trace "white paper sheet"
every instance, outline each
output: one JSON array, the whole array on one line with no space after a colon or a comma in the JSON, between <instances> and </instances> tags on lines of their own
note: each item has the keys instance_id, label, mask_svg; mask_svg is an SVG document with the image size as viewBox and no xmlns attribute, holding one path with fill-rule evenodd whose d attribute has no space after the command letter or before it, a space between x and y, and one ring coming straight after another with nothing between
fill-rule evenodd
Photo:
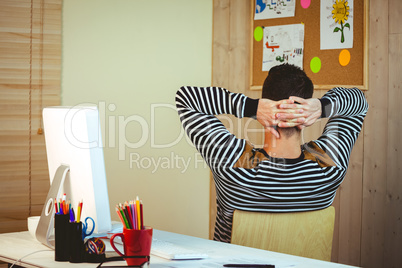
<instances>
[{"instance_id":1,"label":"white paper sheet","mask_svg":"<svg viewBox=\"0 0 402 268\"><path fill-rule=\"evenodd\" d=\"M269 71L274 66L286 63L292 64L298 66L303 69L303 61L304 39L304 24L294 24L290 25L284 25L268 27L264 27L263 50L263 62L262 71Z\"/></svg>"},{"instance_id":2,"label":"white paper sheet","mask_svg":"<svg viewBox=\"0 0 402 268\"><path fill-rule=\"evenodd\" d=\"M271 19L276 18L291 17L295 16L295 0L255 0L256 2L255 16L254 19L256 20Z\"/></svg>"},{"instance_id":3,"label":"white paper sheet","mask_svg":"<svg viewBox=\"0 0 402 268\"><path fill-rule=\"evenodd\" d=\"M353 0L321 0L320 13L320 47L322 50L327 49L338 49L353 48L353 28L354 24L353 19Z\"/></svg>"}]
</instances>

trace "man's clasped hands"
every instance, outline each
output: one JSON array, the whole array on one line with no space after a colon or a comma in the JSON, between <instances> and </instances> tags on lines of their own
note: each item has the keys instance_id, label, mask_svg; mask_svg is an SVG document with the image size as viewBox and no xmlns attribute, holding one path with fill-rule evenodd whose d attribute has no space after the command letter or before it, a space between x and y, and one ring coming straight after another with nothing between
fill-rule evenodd
<instances>
[{"instance_id":1,"label":"man's clasped hands","mask_svg":"<svg viewBox=\"0 0 402 268\"><path fill-rule=\"evenodd\" d=\"M276 127L284 128L297 127L300 129L312 125L317 119L321 117L321 103L319 99L315 98L305 99L293 96L288 99L278 101L274 101L267 99L260 99L258 104L257 115L257 121L267 130L278 138L280 137Z\"/></svg>"}]
</instances>

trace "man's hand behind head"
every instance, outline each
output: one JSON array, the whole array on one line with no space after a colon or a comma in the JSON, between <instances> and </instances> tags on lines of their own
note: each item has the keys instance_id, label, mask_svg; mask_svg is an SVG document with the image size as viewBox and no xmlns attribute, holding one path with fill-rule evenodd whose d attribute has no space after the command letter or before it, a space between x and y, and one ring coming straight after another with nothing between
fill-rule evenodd
<instances>
[{"instance_id":1,"label":"man's hand behind head","mask_svg":"<svg viewBox=\"0 0 402 268\"><path fill-rule=\"evenodd\" d=\"M298 97L293 97L293 96L288 99L294 103L283 103L279 105L279 109L284 109L285 111L290 110L297 110L300 112L299 116L305 119L303 123L297 126L301 129L307 127L315 123L321 116L322 111L321 110L321 104L320 100L315 98L305 99ZM291 119L295 118L289 113L283 113L281 112L277 114L277 119L281 121L278 126L282 127L286 127L286 124L282 124L281 122L286 122L283 120Z\"/></svg>"},{"instance_id":2,"label":"man's hand behind head","mask_svg":"<svg viewBox=\"0 0 402 268\"><path fill-rule=\"evenodd\" d=\"M288 99L277 101L272 101L268 99L260 99L259 101L257 113L257 121L261 123L264 128L269 131L279 139L279 134L276 129L276 126L283 127L291 127L300 126L304 124L305 120L305 114L301 104L294 104L294 100Z\"/></svg>"}]
</instances>

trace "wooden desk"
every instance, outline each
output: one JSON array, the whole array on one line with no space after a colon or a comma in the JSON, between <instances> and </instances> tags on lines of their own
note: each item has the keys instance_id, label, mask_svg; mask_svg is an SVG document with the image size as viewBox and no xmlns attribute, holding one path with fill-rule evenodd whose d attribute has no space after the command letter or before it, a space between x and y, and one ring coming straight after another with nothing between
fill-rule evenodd
<instances>
[{"instance_id":1,"label":"wooden desk","mask_svg":"<svg viewBox=\"0 0 402 268\"><path fill-rule=\"evenodd\" d=\"M151 267L221 267L226 263L246 263L247 260L268 264L275 264L277 268L291 267L302 268L320 267L320 268L353 267L334 263L326 262L294 256L256 249L213 241L194 237L167 232L158 230L154 230L154 238L171 242L178 245L206 252L210 258L203 260L171 261L151 255ZM27 232L10 233L0 234L0 260L10 263L13 263L22 257L24 257L17 265L28 267L95 267L99 264L84 263L74 264L67 262L58 262L54 261L54 252L36 240ZM123 260L122 262L104 263L105 267L112 265L127 265ZM110 245L107 245L107 252L111 249ZM33 255L25 256L34 252Z\"/></svg>"}]
</instances>

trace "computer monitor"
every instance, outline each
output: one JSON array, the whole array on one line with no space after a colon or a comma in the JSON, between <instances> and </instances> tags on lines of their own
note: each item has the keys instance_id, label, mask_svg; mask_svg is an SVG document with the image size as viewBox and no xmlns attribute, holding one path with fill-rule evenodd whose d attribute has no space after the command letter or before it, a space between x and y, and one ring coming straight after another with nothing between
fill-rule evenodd
<instances>
[{"instance_id":1,"label":"computer monitor","mask_svg":"<svg viewBox=\"0 0 402 268\"><path fill-rule=\"evenodd\" d=\"M53 242L50 237L53 229L53 221L55 206L53 201L60 199L65 192L67 200L71 201L72 208L77 209L78 204L82 199L83 203L81 221L89 216L95 220L95 233L105 233L112 229L106 178L99 111L96 106L81 107L77 106L74 107L51 107L43 109L43 118L47 157L51 185L36 233L37 240L53 248Z\"/></svg>"}]
</instances>

